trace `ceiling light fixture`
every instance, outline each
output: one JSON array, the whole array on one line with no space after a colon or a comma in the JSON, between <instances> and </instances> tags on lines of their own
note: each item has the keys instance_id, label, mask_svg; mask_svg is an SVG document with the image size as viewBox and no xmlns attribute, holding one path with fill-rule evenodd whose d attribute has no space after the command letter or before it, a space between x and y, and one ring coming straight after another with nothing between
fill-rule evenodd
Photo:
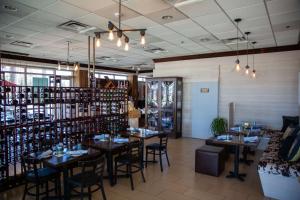
<instances>
[{"instance_id":1,"label":"ceiling light fixture","mask_svg":"<svg viewBox=\"0 0 300 200\"><path fill-rule=\"evenodd\" d=\"M77 71L79 68L79 63L77 61L74 65L74 71Z\"/></svg>"},{"instance_id":2,"label":"ceiling light fixture","mask_svg":"<svg viewBox=\"0 0 300 200\"><path fill-rule=\"evenodd\" d=\"M129 50L129 38L126 34L125 36L125 32L140 32L141 38L141 42L140 42L143 46L146 42L145 37L145 33L146 29L122 29L121 26L121 19L122 15L121 10L122 5L121 4L121 0L119 0L119 12L116 12L115 15L116 16L118 17L118 26L114 25L110 20L108 23L108 31L95 32L95 35L97 39L96 41L96 45L98 48L98 39L100 44L100 38L101 34L108 34L108 39L112 41L113 39L114 41L114 33L116 33L118 38L117 42L117 46L120 47L122 46L122 37L126 38L125 39L125 43L124 50L127 51Z\"/></svg>"},{"instance_id":3,"label":"ceiling light fixture","mask_svg":"<svg viewBox=\"0 0 300 200\"><path fill-rule=\"evenodd\" d=\"M15 12L19 11L18 10L17 8L9 5L3 5L3 8L8 11Z\"/></svg>"},{"instance_id":4,"label":"ceiling light fixture","mask_svg":"<svg viewBox=\"0 0 300 200\"><path fill-rule=\"evenodd\" d=\"M252 78L256 78L255 62L254 46L256 43L255 41L252 42L253 52L253 67L252 74Z\"/></svg>"},{"instance_id":5,"label":"ceiling light fixture","mask_svg":"<svg viewBox=\"0 0 300 200\"><path fill-rule=\"evenodd\" d=\"M235 62L235 69L238 73L240 71L240 67L239 52L239 45L238 47L239 42L238 41L239 36L238 32L239 34L239 30L238 25L240 21L241 23L241 19L239 18L238 18L234 20L236 22L237 34L237 40L236 47L237 51L236 49L236 54L237 58Z\"/></svg>"},{"instance_id":6,"label":"ceiling light fixture","mask_svg":"<svg viewBox=\"0 0 300 200\"><path fill-rule=\"evenodd\" d=\"M249 75L249 71L250 67L248 64L248 57L249 43L248 37L250 33L251 32L245 32L246 36L247 44L247 65L245 67L245 74L248 75Z\"/></svg>"},{"instance_id":7,"label":"ceiling light fixture","mask_svg":"<svg viewBox=\"0 0 300 200\"><path fill-rule=\"evenodd\" d=\"M169 20L173 19L173 16L169 15L162 16L162 19L165 20Z\"/></svg>"},{"instance_id":8,"label":"ceiling light fixture","mask_svg":"<svg viewBox=\"0 0 300 200\"><path fill-rule=\"evenodd\" d=\"M96 47L100 47L101 45L100 36L101 38L100 34L96 34Z\"/></svg>"}]
</instances>

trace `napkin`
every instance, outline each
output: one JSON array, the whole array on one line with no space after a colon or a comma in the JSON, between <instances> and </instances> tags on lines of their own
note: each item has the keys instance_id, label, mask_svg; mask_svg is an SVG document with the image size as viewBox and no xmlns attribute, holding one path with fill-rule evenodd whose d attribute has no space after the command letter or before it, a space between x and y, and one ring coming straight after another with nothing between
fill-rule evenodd
<instances>
[{"instance_id":1,"label":"napkin","mask_svg":"<svg viewBox=\"0 0 300 200\"><path fill-rule=\"evenodd\" d=\"M258 141L258 136L250 136L248 137L244 137L244 142L249 143L253 143Z\"/></svg>"},{"instance_id":2,"label":"napkin","mask_svg":"<svg viewBox=\"0 0 300 200\"><path fill-rule=\"evenodd\" d=\"M114 141L116 143L124 143L129 141L129 139L127 138L115 138Z\"/></svg>"},{"instance_id":3,"label":"napkin","mask_svg":"<svg viewBox=\"0 0 300 200\"><path fill-rule=\"evenodd\" d=\"M52 150L48 150L43 152L38 156L38 159L41 159L46 158L52 155Z\"/></svg>"},{"instance_id":4,"label":"napkin","mask_svg":"<svg viewBox=\"0 0 300 200\"><path fill-rule=\"evenodd\" d=\"M73 151L68 151L67 153L70 155L76 155L74 156L78 155L82 155L88 153L88 150L77 150Z\"/></svg>"},{"instance_id":5,"label":"napkin","mask_svg":"<svg viewBox=\"0 0 300 200\"><path fill-rule=\"evenodd\" d=\"M221 136L217 136L217 140L232 140L232 135L219 135Z\"/></svg>"}]
</instances>

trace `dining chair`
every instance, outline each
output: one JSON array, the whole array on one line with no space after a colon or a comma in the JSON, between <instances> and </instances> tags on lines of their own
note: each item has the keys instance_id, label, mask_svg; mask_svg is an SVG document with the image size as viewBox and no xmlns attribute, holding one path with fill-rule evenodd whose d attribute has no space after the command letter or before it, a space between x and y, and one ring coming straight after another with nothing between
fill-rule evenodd
<instances>
[{"instance_id":1,"label":"dining chair","mask_svg":"<svg viewBox=\"0 0 300 200\"><path fill-rule=\"evenodd\" d=\"M21 161L22 171L24 175L25 183L24 191L22 200L25 200L26 196L26 195L35 196L36 200L38 200L39 199L41 195L46 195L46 198L48 198L50 192L55 191L56 195L61 196L60 172L50 168L46 167L41 167L40 162L41 164L41 160L37 159L36 157L31 155L28 153L24 153L21 157ZM49 188L49 181L51 181L55 183L55 184L54 188L50 189ZM46 191L42 193L40 189L45 185L46 187ZM34 194L32 190L35 188L35 192Z\"/></svg>"},{"instance_id":2,"label":"dining chair","mask_svg":"<svg viewBox=\"0 0 300 200\"><path fill-rule=\"evenodd\" d=\"M159 143L154 143L146 145L146 166L147 168L148 158L148 154L152 154L153 156L153 162L155 162L155 156L157 155L159 156L161 172L163 172L162 157L163 154L167 155L166 156L167 162L169 167L170 167L170 163L169 161L167 149L168 139L168 134L164 133L159 135Z\"/></svg>"},{"instance_id":3,"label":"dining chair","mask_svg":"<svg viewBox=\"0 0 300 200\"><path fill-rule=\"evenodd\" d=\"M120 172L129 176L131 185L131 189L134 190L134 186L132 174L139 172L141 172L143 182L146 182L144 176L142 164L143 160L142 148L143 148L142 144L140 141L136 141L130 143L124 147L123 151L116 157L115 158L115 183L117 182L118 172Z\"/></svg>"},{"instance_id":4,"label":"dining chair","mask_svg":"<svg viewBox=\"0 0 300 200\"><path fill-rule=\"evenodd\" d=\"M103 178L103 174L105 166L105 163L104 156L99 157L91 159L78 162L78 166L81 168L81 172L67 179L67 181L68 193L69 197L73 197L75 195L71 195L72 190L73 191L78 194L75 196L80 196L81 200L85 197L83 196L88 196L90 200L91 200L92 196L92 193L97 192L95 191L101 190L103 199L106 200L106 197L104 189ZM98 187L92 190L92 186L96 186ZM84 191L87 187L88 191L84 193ZM76 190L76 188L80 188L80 191Z\"/></svg>"}]
</instances>

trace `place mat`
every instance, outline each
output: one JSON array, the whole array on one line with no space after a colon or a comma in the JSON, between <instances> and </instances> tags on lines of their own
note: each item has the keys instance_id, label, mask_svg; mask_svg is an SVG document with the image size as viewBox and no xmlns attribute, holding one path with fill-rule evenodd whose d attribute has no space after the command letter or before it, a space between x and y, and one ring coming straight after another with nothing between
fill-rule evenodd
<instances>
[{"instance_id":1,"label":"place mat","mask_svg":"<svg viewBox=\"0 0 300 200\"><path fill-rule=\"evenodd\" d=\"M115 138L112 140L116 143L124 143L129 142L129 139L127 138Z\"/></svg>"},{"instance_id":2,"label":"place mat","mask_svg":"<svg viewBox=\"0 0 300 200\"><path fill-rule=\"evenodd\" d=\"M254 143L258 141L258 136L250 136L248 137L244 137L244 142L247 143Z\"/></svg>"},{"instance_id":3,"label":"place mat","mask_svg":"<svg viewBox=\"0 0 300 200\"><path fill-rule=\"evenodd\" d=\"M233 135L219 135L221 136L217 136L217 140L227 141L231 141L233 137L231 136Z\"/></svg>"}]
</instances>

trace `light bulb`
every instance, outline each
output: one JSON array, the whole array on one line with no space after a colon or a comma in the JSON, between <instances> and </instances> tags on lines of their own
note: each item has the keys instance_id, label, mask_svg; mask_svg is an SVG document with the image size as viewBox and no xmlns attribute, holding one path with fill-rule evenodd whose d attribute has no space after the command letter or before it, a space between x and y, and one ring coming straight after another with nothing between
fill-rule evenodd
<instances>
[{"instance_id":1,"label":"light bulb","mask_svg":"<svg viewBox=\"0 0 300 200\"><path fill-rule=\"evenodd\" d=\"M70 70L69 64L67 64L67 70Z\"/></svg>"},{"instance_id":2,"label":"light bulb","mask_svg":"<svg viewBox=\"0 0 300 200\"><path fill-rule=\"evenodd\" d=\"M109 32L108 39L112 41L113 39L114 41L114 35L112 30L109 30Z\"/></svg>"},{"instance_id":3,"label":"light bulb","mask_svg":"<svg viewBox=\"0 0 300 200\"><path fill-rule=\"evenodd\" d=\"M252 74L252 78L256 78L256 70L253 70Z\"/></svg>"},{"instance_id":4,"label":"light bulb","mask_svg":"<svg viewBox=\"0 0 300 200\"><path fill-rule=\"evenodd\" d=\"M141 43L140 41L141 45L145 45L146 41L145 40L145 36L141 36Z\"/></svg>"},{"instance_id":5,"label":"light bulb","mask_svg":"<svg viewBox=\"0 0 300 200\"><path fill-rule=\"evenodd\" d=\"M235 68L238 73L240 70L240 64L238 62L236 65L236 68Z\"/></svg>"},{"instance_id":6,"label":"light bulb","mask_svg":"<svg viewBox=\"0 0 300 200\"><path fill-rule=\"evenodd\" d=\"M61 65L59 61L58 66L58 70L61 70Z\"/></svg>"},{"instance_id":7,"label":"light bulb","mask_svg":"<svg viewBox=\"0 0 300 200\"><path fill-rule=\"evenodd\" d=\"M249 69L246 69L245 74L248 75L249 73Z\"/></svg>"},{"instance_id":8,"label":"light bulb","mask_svg":"<svg viewBox=\"0 0 300 200\"><path fill-rule=\"evenodd\" d=\"M130 50L129 49L129 45L126 41L124 49L126 51Z\"/></svg>"},{"instance_id":9,"label":"light bulb","mask_svg":"<svg viewBox=\"0 0 300 200\"><path fill-rule=\"evenodd\" d=\"M100 38L97 38L96 41L96 47L100 47L101 45L101 43Z\"/></svg>"},{"instance_id":10,"label":"light bulb","mask_svg":"<svg viewBox=\"0 0 300 200\"><path fill-rule=\"evenodd\" d=\"M117 46L120 47L122 46L122 42L120 37L119 37L117 42Z\"/></svg>"},{"instance_id":11,"label":"light bulb","mask_svg":"<svg viewBox=\"0 0 300 200\"><path fill-rule=\"evenodd\" d=\"M74 71L77 71L78 69L78 64L76 62L75 66Z\"/></svg>"}]
</instances>

